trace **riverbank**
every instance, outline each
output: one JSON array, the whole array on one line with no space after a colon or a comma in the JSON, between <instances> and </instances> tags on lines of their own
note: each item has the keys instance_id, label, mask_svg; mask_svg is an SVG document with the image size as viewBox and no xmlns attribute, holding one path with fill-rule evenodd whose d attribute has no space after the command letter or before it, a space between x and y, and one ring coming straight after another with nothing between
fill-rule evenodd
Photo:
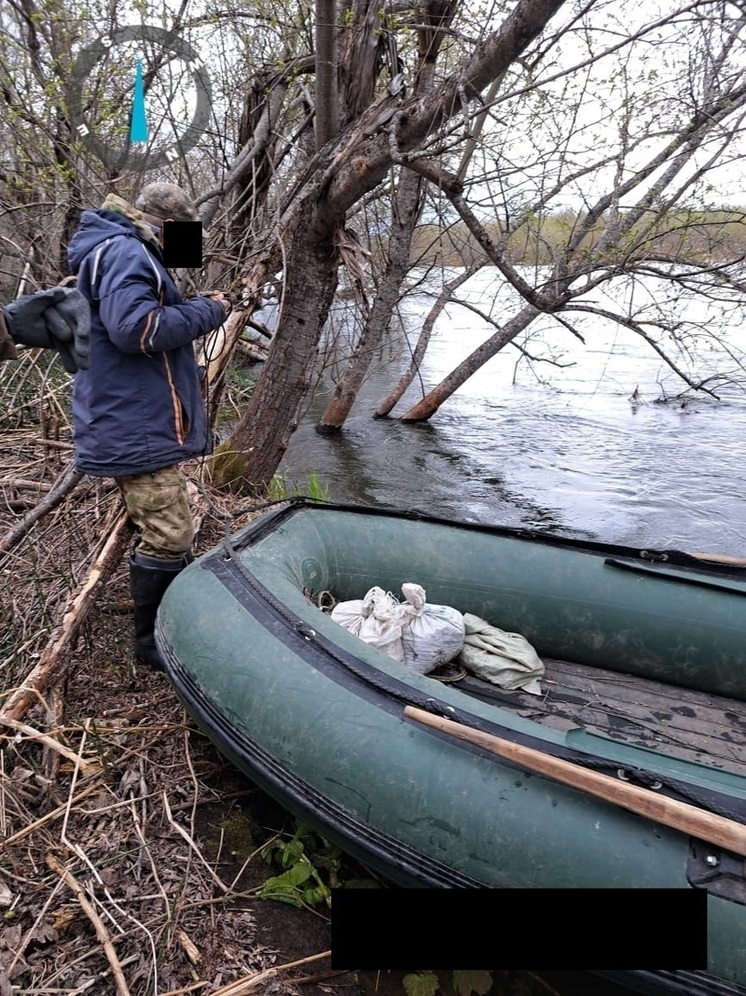
<instances>
[{"instance_id":1,"label":"riverbank","mask_svg":"<svg viewBox=\"0 0 746 996\"><path fill-rule=\"evenodd\" d=\"M259 897L265 881L277 872L262 850L269 841L294 832L289 817L231 769L186 718L165 676L134 665L131 653L131 618L126 557L119 559L75 638L65 643L61 618L79 599L80 583L102 542L111 536L118 495L81 482L57 510L35 524L5 555L2 563L5 597L3 611L4 705L40 662L51 661L50 644L64 648L46 687L15 722L6 717L0 790L3 843L0 861L0 900L4 915L0 933L0 992L86 992L135 996L193 993L232 995L239 992L355 996L363 992L353 976L329 975L329 913L300 909ZM0 536L7 537L25 503L20 495L47 493L56 468L37 458L40 442L36 436L28 444L22 464L3 448ZM215 520L203 507L198 551L216 541Z\"/></svg>"},{"instance_id":2,"label":"riverbank","mask_svg":"<svg viewBox=\"0 0 746 996\"><path fill-rule=\"evenodd\" d=\"M694 260L717 264L729 264L742 259L746 248L746 214L743 208L704 211L691 208L677 208L658 218L655 231L651 231L649 218L645 217L633 227L629 242L639 240L648 245L651 259ZM565 252L578 231L585 231L580 246L586 252L592 252L607 231L608 220L604 216L596 217L588 227L587 213L565 210L510 220L512 231L506 246L506 259L514 266L529 267L550 265ZM422 224L416 231L411 257L419 265L466 266L485 261L483 250L464 222L458 222L448 229L445 235L439 226ZM484 227L493 245L501 245L505 237L505 223L489 222Z\"/></svg>"},{"instance_id":3,"label":"riverbank","mask_svg":"<svg viewBox=\"0 0 746 996\"><path fill-rule=\"evenodd\" d=\"M232 996L254 992L276 996L435 996L458 996L447 973L429 974L426 966L413 966L405 989L406 973L333 973L330 962L331 929L329 907L299 908L260 896L266 881L281 871L266 860L266 845L292 839L294 821L231 768L187 720L165 676L135 667L131 654L132 619L127 574L128 533L120 528L119 496L111 481L77 480L55 506L49 499L60 481L69 479L71 447L62 408L47 398L39 425L32 418L39 408L24 399L23 384L15 383L14 420L7 423L0 450L0 565L4 583L0 611L0 659L4 678L3 705L45 665L46 681L4 730L0 790L0 906L0 994L92 993L96 996ZM611 991L601 980L579 976L553 977L497 970L474 979L474 992L532 996L600 996ZM200 487L197 466L190 466L198 529L196 553L218 543L227 522L235 530L250 520L249 503ZM360 930L381 929L381 925L361 924ZM104 564L101 552L114 551ZM32 518L45 504L46 514Z\"/></svg>"},{"instance_id":4,"label":"riverbank","mask_svg":"<svg viewBox=\"0 0 746 996\"><path fill-rule=\"evenodd\" d=\"M334 972L330 965L331 925L328 906L299 908L261 896L267 881L282 871L267 860L267 844L290 841L297 827L292 819L221 758L185 715L164 675L134 666L131 654L131 620L126 557L120 558L48 687L4 735L0 792L1 827L0 898L4 914L0 932L0 993L91 993L97 996L237 996L254 992L274 996L465 996L466 980L455 990L451 973L429 973L426 966L412 966L412 972ZM5 556L1 567L6 584L3 633L15 628L14 651L4 648L5 703L61 635L58 627L101 543L111 538L118 494L82 481L57 510L36 524ZM579 996L614 992L598 978L495 971L470 977L471 992L531 996ZM1 451L4 501L0 507L0 538L18 518L13 498L36 480L37 491L49 486L57 469L37 457L43 443L35 433L25 442L25 463L11 466L9 449ZM245 524L253 513L217 494L196 491L195 506L200 523L196 550L201 553L219 541L226 519L235 514L233 529ZM329 884L317 852L310 855ZM354 872L336 869L343 883ZM360 930L382 929L381 925L361 924Z\"/></svg>"}]
</instances>

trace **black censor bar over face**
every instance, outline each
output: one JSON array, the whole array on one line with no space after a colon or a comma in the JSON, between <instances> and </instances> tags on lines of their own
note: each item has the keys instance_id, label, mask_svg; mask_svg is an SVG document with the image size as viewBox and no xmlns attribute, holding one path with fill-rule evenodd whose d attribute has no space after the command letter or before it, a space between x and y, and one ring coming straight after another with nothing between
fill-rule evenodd
<instances>
[{"instance_id":1,"label":"black censor bar over face","mask_svg":"<svg viewBox=\"0 0 746 996\"><path fill-rule=\"evenodd\" d=\"M164 221L162 231L162 248L164 265L170 269L193 268L201 268L203 264L202 221Z\"/></svg>"}]
</instances>

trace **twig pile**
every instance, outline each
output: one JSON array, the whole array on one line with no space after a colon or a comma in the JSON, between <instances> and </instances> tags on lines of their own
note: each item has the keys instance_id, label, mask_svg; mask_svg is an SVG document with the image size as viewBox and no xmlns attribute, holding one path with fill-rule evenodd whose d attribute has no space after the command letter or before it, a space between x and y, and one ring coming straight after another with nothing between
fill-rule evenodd
<instances>
[{"instance_id":1,"label":"twig pile","mask_svg":"<svg viewBox=\"0 0 746 996\"><path fill-rule=\"evenodd\" d=\"M247 856L238 872L227 878L221 866L225 857L219 834L210 858L201 840L214 807L226 808L226 793L209 785L220 767L207 745L190 730L177 704L165 696L168 706L155 726L141 692L120 705L121 714L100 716L38 736L30 726L7 730L0 774L0 902L5 924L0 930L0 994L92 993L145 994L248 992L251 979L275 967L273 955L256 942L255 887L246 887L248 864L262 865L256 850ZM289 992L290 988L268 988L263 992ZM154 674L153 684L166 681Z\"/></svg>"},{"instance_id":2,"label":"twig pile","mask_svg":"<svg viewBox=\"0 0 746 996\"><path fill-rule=\"evenodd\" d=\"M131 619L125 555L131 532L112 483L80 479L72 469L69 425L65 418L64 386L50 392L50 373L25 360L0 370L0 577L0 661L3 677L0 722L0 996L91 993L95 996L160 996L299 992L287 978L306 962L325 959L326 951L282 965L258 938L256 890L272 872L258 853L271 833L255 827L238 854L225 845L224 821L239 797L256 791L228 770L209 743L191 728L164 675L135 668L130 653ZM199 468L193 468L201 550L215 543L232 517L229 500L197 484Z\"/></svg>"}]
</instances>

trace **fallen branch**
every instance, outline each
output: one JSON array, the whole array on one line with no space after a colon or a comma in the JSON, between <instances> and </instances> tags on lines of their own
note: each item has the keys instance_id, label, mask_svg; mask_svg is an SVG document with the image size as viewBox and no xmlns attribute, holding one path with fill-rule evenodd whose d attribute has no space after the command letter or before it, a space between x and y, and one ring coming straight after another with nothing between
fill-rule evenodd
<instances>
[{"instance_id":1,"label":"fallen branch","mask_svg":"<svg viewBox=\"0 0 746 996\"><path fill-rule=\"evenodd\" d=\"M241 354L244 359L253 362L265 362L268 357L269 350L269 346L259 342L248 341L243 339L239 339L236 345L237 352Z\"/></svg>"},{"instance_id":2,"label":"fallen branch","mask_svg":"<svg viewBox=\"0 0 746 996\"><path fill-rule=\"evenodd\" d=\"M255 991L266 982L291 969L320 960L331 957L331 950L323 952L298 960L268 969L236 981L215 991L212 996L242 996Z\"/></svg>"},{"instance_id":3,"label":"fallen branch","mask_svg":"<svg viewBox=\"0 0 746 996\"><path fill-rule=\"evenodd\" d=\"M27 824L16 833L0 842L0 853L12 845L16 844L42 826L67 813L70 807L77 806L83 799L100 790L103 784L102 779L97 779L72 798L33 822Z\"/></svg>"},{"instance_id":4,"label":"fallen branch","mask_svg":"<svg viewBox=\"0 0 746 996\"><path fill-rule=\"evenodd\" d=\"M45 498L41 501L0 539L0 553L7 553L26 535L34 524L46 514L58 506L74 489L83 476L81 472L75 470L71 462L54 484Z\"/></svg>"},{"instance_id":5,"label":"fallen branch","mask_svg":"<svg viewBox=\"0 0 746 996\"><path fill-rule=\"evenodd\" d=\"M85 890L69 870L64 867L60 861L51 854L47 854L45 860L49 868L58 874L75 895L81 907L92 923L96 932L97 937L103 948L115 979L117 992L121 996L131 996L118 958L110 937L103 923L85 894Z\"/></svg>"},{"instance_id":6,"label":"fallen branch","mask_svg":"<svg viewBox=\"0 0 746 996\"><path fill-rule=\"evenodd\" d=\"M47 493L54 488L54 484L50 484L37 480L22 478L5 477L0 480L0 487L16 490L24 489Z\"/></svg>"},{"instance_id":7,"label":"fallen branch","mask_svg":"<svg viewBox=\"0 0 746 996\"><path fill-rule=\"evenodd\" d=\"M167 820L172 828L181 836L200 861L214 882L221 890L224 894L229 894L231 890L220 878L205 859L200 849L184 828L179 825L173 818L172 812L166 792L162 795Z\"/></svg>"},{"instance_id":8,"label":"fallen branch","mask_svg":"<svg viewBox=\"0 0 746 996\"><path fill-rule=\"evenodd\" d=\"M133 527L127 514L116 509L115 516L109 515L102 526L102 535L107 537L103 547L96 558L85 582L73 599L60 624L55 628L38 663L25 680L24 684L11 693L0 712L0 720L20 720L39 694L44 692L62 669L63 653L73 642L89 613L101 588L108 579L121 560Z\"/></svg>"},{"instance_id":9,"label":"fallen branch","mask_svg":"<svg viewBox=\"0 0 746 996\"><path fill-rule=\"evenodd\" d=\"M176 990L170 990L167 992L162 994L162 996L189 996L189 994L195 993L204 988L210 985L210 981L204 980Z\"/></svg>"},{"instance_id":10,"label":"fallen branch","mask_svg":"<svg viewBox=\"0 0 746 996\"><path fill-rule=\"evenodd\" d=\"M43 733L30 726L0 714L0 725L7 726L18 734L41 743L74 764L78 764L85 778L101 769L100 761L81 759L78 754L63 745L51 735Z\"/></svg>"},{"instance_id":11,"label":"fallen branch","mask_svg":"<svg viewBox=\"0 0 746 996\"><path fill-rule=\"evenodd\" d=\"M179 929L176 934L176 938L181 946L192 965L197 965L203 959L199 950L183 929Z\"/></svg>"}]
</instances>

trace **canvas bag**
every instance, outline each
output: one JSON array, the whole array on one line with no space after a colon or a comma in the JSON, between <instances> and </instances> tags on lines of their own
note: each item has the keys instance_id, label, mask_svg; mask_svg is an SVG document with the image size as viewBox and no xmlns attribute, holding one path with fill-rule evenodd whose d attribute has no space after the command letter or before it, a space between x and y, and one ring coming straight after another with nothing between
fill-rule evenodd
<instances>
[{"instance_id":1,"label":"canvas bag","mask_svg":"<svg viewBox=\"0 0 746 996\"><path fill-rule=\"evenodd\" d=\"M464 623L462 614L449 606L427 604L425 589L419 584L407 582L402 585L404 601L400 603L393 594L377 586L370 589L363 598L338 603L331 612L331 618L358 637L418 673L425 674L458 655L464 643Z\"/></svg>"},{"instance_id":2,"label":"canvas bag","mask_svg":"<svg viewBox=\"0 0 746 996\"><path fill-rule=\"evenodd\" d=\"M405 602L402 607L405 611L402 626L402 640L404 651L404 663L411 669L422 674L426 674L456 657L463 647L465 632L464 617L458 610L449 606L427 603L425 589L419 584L407 582L401 586Z\"/></svg>"},{"instance_id":3,"label":"canvas bag","mask_svg":"<svg viewBox=\"0 0 746 996\"><path fill-rule=\"evenodd\" d=\"M464 617L466 634L459 660L468 671L506 690L522 690L536 695L541 694L540 678L545 674L545 666L533 647L522 635L505 631L472 614L466 613Z\"/></svg>"},{"instance_id":4,"label":"canvas bag","mask_svg":"<svg viewBox=\"0 0 746 996\"><path fill-rule=\"evenodd\" d=\"M363 599L356 599L338 603L332 610L331 618L365 642L375 647L402 664L404 663L404 650L402 640L402 619L401 606L393 595L376 586L368 590Z\"/></svg>"}]
</instances>

